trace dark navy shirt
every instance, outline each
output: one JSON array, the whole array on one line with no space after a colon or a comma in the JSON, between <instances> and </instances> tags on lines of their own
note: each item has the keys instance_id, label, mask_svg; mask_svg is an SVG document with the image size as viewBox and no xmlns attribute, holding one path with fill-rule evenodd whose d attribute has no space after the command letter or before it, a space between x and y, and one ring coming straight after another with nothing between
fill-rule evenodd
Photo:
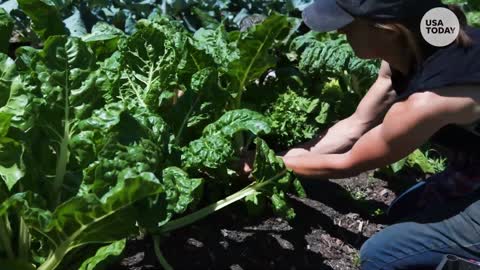
<instances>
[{"instance_id":1,"label":"dark navy shirt","mask_svg":"<svg viewBox=\"0 0 480 270\"><path fill-rule=\"evenodd\" d=\"M480 92L480 29L467 27L466 31L473 41L473 45L467 48L463 48L454 43L445 47L433 49L421 66L414 72L408 76L404 76L398 71L392 70L392 80L393 86L398 96L397 101L403 100L413 93L428 90L437 89L443 87L457 85L473 85L478 84ZM446 126L441 129L429 139L433 143L454 151L474 151L480 153L480 121L471 125L463 126L452 124Z\"/></svg>"}]
</instances>

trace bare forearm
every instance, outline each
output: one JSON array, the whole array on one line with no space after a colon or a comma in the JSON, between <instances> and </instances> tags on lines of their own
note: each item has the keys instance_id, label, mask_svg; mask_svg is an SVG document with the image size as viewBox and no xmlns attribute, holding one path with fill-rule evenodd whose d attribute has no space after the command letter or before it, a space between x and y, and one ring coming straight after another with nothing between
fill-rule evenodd
<instances>
[{"instance_id":1,"label":"bare forearm","mask_svg":"<svg viewBox=\"0 0 480 270\"><path fill-rule=\"evenodd\" d=\"M367 131L368 127L365 125L363 125L353 117L349 117L338 122L328 130L321 140L308 150L311 152L314 152L318 154L339 154L344 153L350 150L357 140Z\"/></svg>"},{"instance_id":2,"label":"bare forearm","mask_svg":"<svg viewBox=\"0 0 480 270\"><path fill-rule=\"evenodd\" d=\"M320 154L311 152L306 154L297 156L286 156L282 158L287 168L291 169L296 174L305 177L319 179L334 179L350 177L359 174L352 168L345 167L346 161L346 154Z\"/></svg>"},{"instance_id":3,"label":"bare forearm","mask_svg":"<svg viewBox=\"0 0 480 270\"><path fill-rule=\"evenodd\" d=\"M359 121L357 121L355 117L351 116L338 122L327 130L323 132L316 138L288 150L278 153L278 155L283 156L285 155L290 156L300 155L309 152L314 152L318 154L337 154L344 153L350 150L354 144L368 129L367 125L363 124Z\"/></svg>"}]
</instances>

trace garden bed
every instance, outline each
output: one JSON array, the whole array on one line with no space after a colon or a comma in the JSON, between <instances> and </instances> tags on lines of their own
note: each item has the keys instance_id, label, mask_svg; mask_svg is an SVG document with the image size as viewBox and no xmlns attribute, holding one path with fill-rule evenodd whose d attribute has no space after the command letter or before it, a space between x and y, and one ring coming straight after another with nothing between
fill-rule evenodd
<instances>
[{"instance_id":1,"label":"garden bed","mask_svg":"<svg viewBox=\"0 0 480 270\"><path fill-rule=\"evenodd\" d=\"M297 214L296 218L291 222L269 215L254 219L244 216L244 210L240 204L231 206L189 227L175 231L162 241L162 251L168 261L174 269L332 269L341 270L358 269L359 260L358 253L363 242L388 224L385 213L388 206L398 193L414 181L415 176L404 174L405 180L384 180L385 177L375 176L370 172L351 178L317 182L305 180L304 184L308 197L304 199L289 195ZM152 243L150 238L129 240L123 259L109 269L141 270L152 269L161 269L156 260Z\"/></svg>"}]
</instances>

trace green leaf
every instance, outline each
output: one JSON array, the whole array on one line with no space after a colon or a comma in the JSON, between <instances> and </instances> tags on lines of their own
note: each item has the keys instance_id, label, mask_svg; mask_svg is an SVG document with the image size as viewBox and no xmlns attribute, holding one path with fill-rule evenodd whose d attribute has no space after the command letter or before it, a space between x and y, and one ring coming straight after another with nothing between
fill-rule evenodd
<instances>
[{"instance_id":1,"label":"green leaf","mask_svg":"<svg viewBox=\"0 0 480 270\"><path fill-rule=\"evenodd\" d=\"M29 16L32 21L34 30L41 39L45 40L49 37L55 35L62 35L68 33L62 21L61 16L57 7L56 3L52 0L18 0L19 7Z\"/></svg>"},{"instance_id":2,"label":"green leaf","mask_svg":"<svg viewBox=\"0 0 480 270\"><path fill-rule=\"evenodd\" d=\"M112 243L97 250L96 254L92 257L83 262L79 269L80 270L94 270L103 269L103 265L102 263L108 260L112 257L116 257L122 254L123 250L125 249L126 243L126 239L123 239Z\"/></svg>"},{"instance_id":3,"label":"green leaf","mask_svg":"<svg viewBox=\"0 0 480 270\"><path fill-rule=\"evenodd\" d=\"M111 139L109 137L115 126L119 124L121 119L121 115L125 110L124 105L117 103L111 103L102 108L94 111L91 117L78 122L78 128L80 132L72 136L70 144L75 158L82 167L87 166L95 160L99 156L101 151L104 147Z\"/></svg>"},{"instance_id":4,"label":"green leaf","mask_svg":"<svg viewBox=\"0 0 480 270\"><path fill-rule=\"evenodd\" d=\"M246 109L239 109L226 112L222 117L213 123L205 127L203 132L204 136L210 136L214 134L221 134L227 138L231 139L237 133L241 131L249 131L256 135L266 134L270 133L271 130L266 118L259 113Z\"/></svg>"},{"instance_id":5,"label":"green leaf","mask_svg":"<svg viewBox=\"0 0 480 270\"><path fill-rule=\"evenodd\" d=\"M248 214L253 216L257 216L261 214L262 214L266 207L266 200L264 196L261 196L262 192L255 192L255 193L245 197L245 201L247 208Z\"/></svg>"},{"instance_id":6,"label":"green leaf","mask_svg":"<svg viewBox=\"0 0 480 270\"><path fill-rule=\"evenodd\" d=\"M220 134L213 134L201 138L191 142L184 151L182 157L183 167L190 169L200 169L204 167L214 169L219 169L226 165L230 160L234 153L231 142Z\"/></svg>"},{"instance_id":7,"label":"green leaf","mask_svg":"<svg viewBox=\"0 0 480 270\"><path fill-rule=\"evenodd\" d=\"M25 175L25 169L22 158L24 150L23 146L18 142L14 140L7 137L8 130L10 126L12 115L0 112L0 179L4 181L8 190L11 190L16 183Z\"/></svg>"},{"instance_id":8,"label":"green leaf","mask_svg":"<svg viewBox=\"0 0 480 270\"><path fill-rule=\"evenodd\" d=\"M277 100L270 105L266 112L268 118L272 128L272 140L277 141L281 148L286 148L313 138L319 131L318 120L323 120L316 117L327 115L320 110L319 99L317 98L303 97L290 90L278 96Z\"/></svg>"},{"instance_id":9,"label":"green leaf","mask_svg":"<svg viewBox=\"0 0 480 270\"><path fill-rule=\"evenodd\" d=\"M12 19L6 11L2 8L0 8L0 53L6 53L8 52L9 44L10 37L13 29L14 23L13 19Z\"/></svg>"},{"instance_id":10,"label":"green leaf","mask_svg":"<svg viewBox=\"0 0 480 270\"><path fill-rule=\"evenodd\" d=\"M226 167L233 156L234 152L233 141L234 135L242 131L249 131L256 135L265 134L270 133L270 128L264 116L256 112L245 109L227 111L219 120L205 127L202 137L191 142L184 150L182 157L183 166L189 169L199 170L204 167L212 169L221 169L226 172Z\"/></svg>"},{"instance_id":11,"label":"green leaf","mask_svg":"<svg viewBox=\"0 0 480 270\"><path fill-rule=\"evenodd\" d=\"M125 34L119 29L107 23L103 22L99 22L93 26L91 33L86 35L82 37L82 40L88 44L96 54L97 58L104 59L110 57L118 48L118 44L121 39L125 38Z\"/></svg>"},{"instance_id":12,"label":"green leaf","mask_svg":"<svg viewBox=\"0 0 480 270\"><path fill-rule=\"evenodd\" d=\"M91 243L109 243L121 240L136 232L135 222L139 214L133 206L137 202L146 198L162 193L163 189L158 179L151 173L144 173L138 174L132 171L126 171L120 176L116 185L107 193L99 199L94 196L89 196L75 197L60 205L41 228L44 233L48 235L50 239L56 242L56 249L38 269L41 270L53 269L58 266L61 261L66 254L80 246Z\"/></svg>"},{"instance_id":13,"label":"green leaf","mask_svg":"<svg viewBox=\"0 0 480 270\"><path fill-rule=\"evenodd\" d=\"M295 212L287 203L285 194L290 188L294 179L293 173L287 170L281 158L277 156L273 150L269 149L268 145L261 138L256 138L255 142L257 146L254 164L254 168L252 174L255 180L260 183L278 176L284 173L284 175L268 185L262 188L261 195L269 197L273 207L274 212L278 215L287 219L291 219L295 217ZM304 195L304 191L299 182L294 182L293 187L301 196Z\"/></svg>"},{"instance_id":14,"label":"green leaf","mask_svg":"<svg viewBox=\"0 0 480 270\"><path fill-rule=\"evenodd\" d=\"M23 146L19 143L11 139L7 138L0 138L0 177L5 183L8 189L11 190L16 183L25 175L25 167L22 159L24 150Z\"/></svg>"},{"instance_id":15,"label":"green leaf","mask_svg":"<svg viewBox=\"0 0 480 270\"><path fill-rule=\"evenodd\" d=\"M259 138L255 138L255 144L257 145L256 150L255 159L253 164L254 168L252 174L255 179L260 182L273 177L286 168L282 159L276 155L274 151L269 148L265 141Z\"/></svg>"},{"instance_id":16,"label":"green leaf","mask_svg":"<svg viewBox=\"0 0 480 270\"><path fill-rule=\"evenodd\" d=\"M294 188L296 192L299 197L303 198L307 197L307 195L304 188L303 187L299 179L297 178L295 178L293 182Z\"/></svg>"},{"instance_id":17,"label":"green leaf","mask_svg":"<svg viewBox=\"0 0 480 270\"><path fill-rule=\"evenodd\" d=\"M243 34L242 33L237 41L239 56L236 60L229 63L226 73L232 78L232 84L230 87L230 94L238 100L234 108L238 108L241 100L242 93L247 84L257 79L270 68L276 65L276 57L268 51L273 47L275 41L285 38L288 34L294 23L293 19L278 14L274 14L265 20L264 22L253 27Z\"/></svg>"},{"instance_id":18,"label":"green leaf","mask_svg":"<svg viewBox=\"0 0 480 270\"><path fill-rule=\"evenodd\" d=\"M283 217L287 219L292 219L294 218L296 214L295 215L294 209L289 206L288 205L286 201L285 194L281 191L277 193L274 193L271 197L271 201L273 206L274 212L278 215Z\"/></svg>"},{"instance_id":19,"label":"green leaf","mask_svg":"<svg viewBox=\"0 0 480 270\"><path fill-rule=\"evenodd\" d=\"M407 158L403 158L405 159L402 159L390 165L393 171L393 173L397 173L402 170L405 166L407 161Z\"/></svg>"},{"instance_id":20,"label":"green leaf","mask_svg":"<svg viewBox=\"0 0 480 270\"><path fill-rule=\"evenodd\" d=\"M0 107L6 104L10 94L11 90L11 85L14 78L17 75L16 68L14 61L4 54L0 52Z\"/></svg>"},{"instance_id":21,"label":"green leaf","mask_svg":"<svg viewBox=\"0 0 480 270\"><path fill-rule=\"evenodd\" d=\"M96 85L96 73L91 73L95 63L95 57L86 44L78 38L69 38L62 36L54 36L47 39L42 50L34 57L30 84L35 84L36 97L34 99L36 127L49 136L45 138L31 137L31 144L38 144L38 147L43 147L42 151L36 151L32 154L39 154L33 158L41 161L45 171L54 175L54 180L50 180L53 191L50 195L59 196L58 198L51 198L51 203L55 205L60 203L65 180L69 172L68 164L72 152L70 146L71 137L75 132L75 127L78 121L89 117L94 110L101 107L103 103Z\"/></svg>"},{"instance_id":22,"label":"green leaf","mask_svg":"<svg viewBox=\"0 0 480 270\"><path fill-rule=\"evenodd\" d=\"M407 163L412 167L416 166L420 167L421 170L426 173L435 173L435 169L433 168L429 162L428 158L423 154L421 150L417 149L407 157Z\"/></svg>"},{"instance_id":23,"label":"green leaf","mask_svg":"<svg viewBox=\"0 0 480 270\"><path fill-rule=\"evenodd\" d=\"M195 32L194 37L194 45L199 49L203 51L214 59L215 63L221 67L225 70L228 68L229 63L239 58L239 52L236 47L234 43L229 41L227 33L223 25L221 25L214 30L206 29L202 28Z\"/></svg>"},{"instance_id":24,"label":"green leaf","mask_svg":"<svg viewBox=\"0 0 480 270\"><path fill-rule=\"evenodd\" d=\"M181 214L185 212L191 205L194 205L200 201L202 193L203 183L203 179L199 178L190 178L187 173L179 168L175 167L170 167L163 170L163 175L162 180L166 194L166 198L168 203L168 210L176 214Z\"/></svg>"},{"instance_id":25,"label":"green leaf","mask_svg":"<svg viewBox=\"0 0 480 270\"><path fill-rule=\"evenodd\" d=\"M178 144L183 145L187 142L199 137L205 126L210 123L212 119L218 119L223 113L228 97L227 93L218 87L218 71L212 68L204 68L195 73L191 77L190 87L185 92L176 102L164 115L166 120L172 128Z\"/></svg>"},{"instance_id":26,"label":"green leaf","mask_svg":"<svg viewBox=\"0 0 480 270\"><path fill-rule=\"evenodd\" d=\"M11 120L12 116L12 115L0 112L0 138L4 137L7 135Z\"/></svg>"},{"instance_id":27,"label":"green leaf","mask_svg":"<svg viewBox=\"0 0 480 270\"><path fill-rule=\"evenodd\" d=\"M480 11L475 11L473 12L468 12L467 15L467 19L470 25L474 26L475 27L480 27Z\"/></svg>"},{"instance_id":28,"label":"green leaf","mask_svg":"<svg viewBox=\"0 0 480 270\"><path fill-rule=\"evenodd\" d=\"M179 29L172 23L162 21L156 22L142 20L137 25L138 31L119 46L122 53L122 82L119 95L120 99L131 108L139 107L147 108L152 111L156 111L166 103L170 104L176 96L177 77L182 64L186 57L185 47L187 43L187 37L184 32Z\"/></svg>"},{"instance_id":29,"label":"green leaf","mask_svg":"<svg viewBox=\"0 0 480 270\"><path fill-rule=\"evenodd\" d=\"M146 139L140 139L142 140L125 145L114 141L106 145L99 155L98 159L84 170L84 182L82 188L82 193L94 193L98 196L101 196L110 190L117 182L118 178L127 173L131 174L134 172L138 174L147 173L155 173L159 168L161 164L161 154L158 145Z\"/></svg>"}]
</instances>

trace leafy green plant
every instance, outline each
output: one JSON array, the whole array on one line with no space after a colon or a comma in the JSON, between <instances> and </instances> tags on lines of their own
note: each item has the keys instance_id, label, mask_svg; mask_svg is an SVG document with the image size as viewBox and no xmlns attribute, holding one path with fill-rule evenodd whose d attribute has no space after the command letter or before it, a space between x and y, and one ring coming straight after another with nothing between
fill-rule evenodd
<instances>
[{"instance_id":1,"label":"leafy green plant","mask_svg":"<svg viewBox=\"0 0 480 270\"><path fill-rule=\"evenodd\" d=\"M286 202L286 191L295 190L302 193L301 186L266 143L258 137L271 132L270 122L261 113L242 108L241 96L245 88L275 64L270 49L293 25L288 17L275 15L246 32L233 32L223 37L242 58L234 57L228 62L217 60L215 52L201 46L199 42L177 22L161 17L138 21L134 35L128 35L98 24L96 31L82 38L51 34L51 26L36 24L37 30L46 39L42 48L23 47L17 50L15 62L1 53L0 146L1 151L0 168L0 263L22 269L36 267L41 270L95 267L108 257L118 255L124 247L126 238L144 231L159 235L189 224L239 200L245 199L249 209L265 208L259 203L268 198L273 209L280 216L293 219L294 211ZM238 192L233 180L237 176L231 165L248 146L254 137L257 151L253 175L256 181ZM220 197L228 196L210 207L212 187L220 190Z\"/></svg>"}]
</instances>

